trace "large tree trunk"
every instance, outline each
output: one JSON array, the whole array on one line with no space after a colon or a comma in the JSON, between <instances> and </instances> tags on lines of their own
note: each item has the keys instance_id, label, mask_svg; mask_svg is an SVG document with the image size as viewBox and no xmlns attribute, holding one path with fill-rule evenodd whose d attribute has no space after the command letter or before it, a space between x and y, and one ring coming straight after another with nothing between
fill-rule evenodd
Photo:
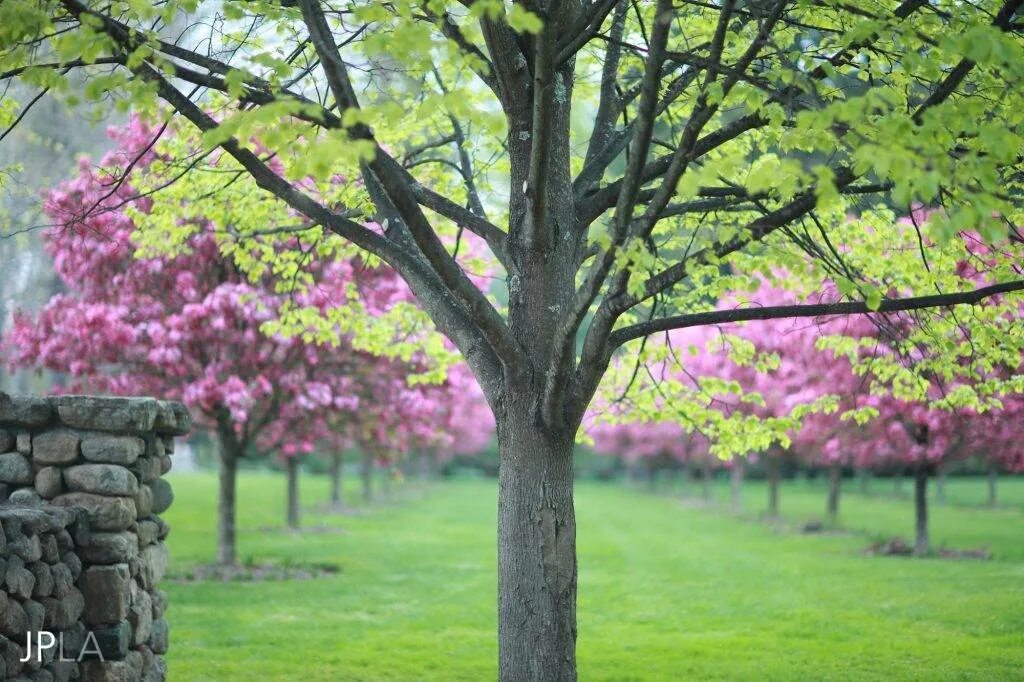
<instances>
[{"instance_id":1,"label":"large tree trunk","mask_svg":"<svg viewBox=\"0 0 1024 682\"><path fill-rule=\"evenodd\" d=\"M841 466L836 463L829 466L829 488L827 504L827 515L830 523L835 524L838 518L839 504L841 485Z\"/></svg>"},{"instance_id":2,"label":"large tree trunk","mask_svg":"<svg viewBox=\"0 0 1024 682\"><path fill-rule=\"evenodd\" d=\"M573 496L572 437L550 435L530 419L503 419L499 426L499 447L501 454L498 498L499 608L499 652L500 678L503 682L575 680L576 600L577 579Z\"/></svg>"},{"instance_id":3,"label":"large tree trunk","mask_svg":"<svg viewBox=\"0 0 1024 682\"><path fill-rule=\"evenodd\" d=\"M362 484L362 495L364 503L370 504L373 500L373 458L372 454L364 449L362 456L360 476Z\"/></svg>"},{"instance_id":4,"label":"large tree trunk","mask_svg":"<svg viewBox=\"0 0 1024 682\"><path fill-rule=\"evenodd\" d=\"M238 460L242 454L233 436L223 433L223 429L219 429L220 453L217 538L217 562L221 565L235 565L237 561L236 520L236 484Z\"/></svg>"},{"instance_id":5,"label":"large tree trunk","mask_svg":"<svg viewBox=\"0 0 1024 682\"><path fill-rule=\"evenodd\" d=\"M299 458L295 456L291 456L286 458L287 484L287 528L294 530L298 530L300 526L299 511L299 492L298 488L299 468Z\"/></svg>"},{"instance_id":6,"label":"large tree trunk","mask_svg":"<svg viewBox=\"0 0 1024 682\"><path fill-rule=\"evenodd\" d=\"M731 491L731 508L733 513L739 513L742 508L742 492L744 469L744 460L740 456L733 459L730 477Z\"/></svg>"},{"instance_id":7,"label":"large tree trunk","mask_svg":"<svg viewBox=\"0 0 1024 682\"><path fill-rule=\"evenodd\" d=\"M928 554L930 547L928 524L927 489L929 473L927 467L921 466L915 471L915 537L914 554L919 556Z\"/></svg>"},{"instance_id":8,"label":"large tree trunk","mask_svg":"<svg viewBox=\"0 0 1024 682\"><path fill-rule=\"evenodd\" d=\"M332 507L340 509L343 505L343 492L342 488L343 474L343 454L339 452L332 453L330 468L330 502Z\"/></svg>"},{"instance_id":9,"label":"large tree trunk","mask_svg":"<svg viewBox=\"0 0 1024 682\"><path fill-rule=\"evenodd\" d=\"M766 457L766 467L767 473L769 494L767 515L772 518L777 518L779 515L779 493L780 471L780 464L779 460L776 456L770 455Z\"/></svg>"},{"instance_id":10,"label":"large tree trunk","mask_svg":"<svg viewBox=\"0 0 1024 682\"><path fill-rule=\"evenodd\" d=\"M997 507L997 486L999 473L998 468L995 464L990 464L988 470L988 506L993 507Z\"/></svg>"}]
</instances>

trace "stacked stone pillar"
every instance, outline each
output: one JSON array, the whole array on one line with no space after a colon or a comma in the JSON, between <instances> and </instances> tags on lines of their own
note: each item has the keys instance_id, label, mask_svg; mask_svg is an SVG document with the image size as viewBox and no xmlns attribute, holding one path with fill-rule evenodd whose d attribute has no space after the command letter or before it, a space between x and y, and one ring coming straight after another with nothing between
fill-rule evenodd
<instances>
[{"instance_id":1,"label":"stacked stone pillar","mask_svg":"<svg viewBox=\"0 0 1024 682\"><path fill-rule=\"evenodd\" d=\"M166 674L162 656L167 650L166 595L157 587L167 568L168 556L165 540L170 528L159 516L173 502L171 487L161 476L170 469L175 437L187 434L192 422L184 405L147 398L107 398L76 396L46 398L0 395L0 671L0 679L59 680L163 680ZM41 631L54 634L60 643L23 662L18 661L50 641Z\"/></svg>"}]
</instances>

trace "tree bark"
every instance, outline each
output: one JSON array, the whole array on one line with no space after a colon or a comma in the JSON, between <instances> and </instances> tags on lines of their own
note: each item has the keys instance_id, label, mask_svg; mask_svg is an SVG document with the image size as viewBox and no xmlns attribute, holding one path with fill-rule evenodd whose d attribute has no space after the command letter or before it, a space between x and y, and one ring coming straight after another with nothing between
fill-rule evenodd
<instances>
[{"instance_id":1,"label":"tree bark","mask_svg":"<svg viewBox=\"0 0 1024 682\"><path fill-rule=\"evenodd\" d=\"M766 459L766 465L769 493L767 515L772 518L777 518L779 514L779 493L780 463L777 457L769 455Z\"/></svg>"},{"instance_id":2,"label":"tree bark","mask_svg":"<svg viewBox=\"0 0 1024 682\"><path fill-rule=\"evenodd\" d=\"M841 485L841 466L838 464L832 464L829 468L829 488L827 504L827 515L830 523L835 524L838 518L839 505Z\"/></svg>"},{"instance_id":3,"label":"tree bark","mask_svg":"<svg viewBox=\"0 0 1024 682\"><path fill-rule=\"evenodd\" d=\"M343 505L343 492L342 488L343 472L343 454L339 452L332 453L330 468L330 477L331 481L330 488L330 502L332 507L340 509Z\"/></svg>"},{"instance_id":4,"label":"tree bark","mask_svg":"<svg viewBox=\"0 0 1024 682\"><path fill-rule=\"evenodd\" d=\"M300 526L299 509L299 492L298 488L299 466L299 457L292 456L287 458L286 462L287 480L287 528L294 530L298 530Z\"/></svg>"},{"instance_id":5,"label":"tree bark","mask_svg":"<svg viewBox=\"0 0 1024 682\"><path fill-rule=\"evenodd\" d=\"M236 493L237 463L240 456L235 443L220 434L220 454L217 539L217 560L220 565L230 566L237 564L236 517Z\"/></svg>"},{"instance_id":6,"label":"tree bark","mask_svg":"<svg viewBox=\"0 0 1024 682\"><path fill-rule=\"evenodd\" d=\"M360 476L361 476L363 501L368 504L373 501L373 458L372 454L364 450L362 457Z\"/></svg>"},{"instance_id":7,"label":"tree bark","mask_svg":"<svg viewBox=\"0 0 1024 682\"><path fill-rule=\"evenodd\" d=\"M573 496L572 437L552 435L529 419L504 419L499 425L499 447L501 454L498 515L499 590L499 671L502 682L575 680L576 602L577 577Z\"/></svg>"},{"instance_id":8,"label":"tree bark","mask_svg":"<svg viewBox=\"0 0 1024 682\"><path fill-rule=\"evenodd\" d=\"M914 554L920 556L928 554L930 547L928 524L927 489L929 473L927 467L921 466L915 472L915 537Z\"/></svg>"},{"instance_id":9,"label":"tree bark","mask_svg":"<svg viewBox=\"0 0 1024 682\"><path fill-rule=\"evenodd\" d=\"M731 508L733 513L739 513L742 509L742 491L744 471L745 464L743 458L737 457L733 459L730 477L731 489Z\"/></svg>"}]
</instances>

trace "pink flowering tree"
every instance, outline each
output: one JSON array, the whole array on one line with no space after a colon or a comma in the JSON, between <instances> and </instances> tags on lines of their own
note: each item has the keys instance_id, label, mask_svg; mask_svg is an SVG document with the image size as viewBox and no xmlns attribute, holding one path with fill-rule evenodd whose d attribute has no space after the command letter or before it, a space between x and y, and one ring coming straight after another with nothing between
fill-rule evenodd
<instances>
[{"instance_id":1,"label":"pink flowering tree","mask_svg":"<svg viewBox=\"0 0 1024 682\"><path fill-rule=\"evenodd\" d=\"M373 315L409 298L406 288L392 271L353 258L311 267L317 283L303 292L299 301L272 285L273 272L260 279L242 275L232 261L224 259L218 239L233 226L198 220L186 248L175 256L141 257L133 240L133 215L149 211L149 200L136 194L130 183L114 181L131 162L138 171L158 158L149 148L154 132L138 122L112 132L119 147L104 158L98 171L83 160L78 176L47 194L45 208L55 226L46 233L46 246L66 289L35 315L19 313L5 343L10 363L22 367L46 368L68 376L63 390L98 391L121 395L156 395L185 401L199 425L209 429L219 443L220 469L217 559L222 564L236 563L235 503L237 463L243 457L274 451L293 457L312 450L329 427L322 416L354 410L353 387L367 376L400 376L399 363L355 350L341 333L333 344L305 335L264 332L285 303L327 311L338 299L357 298L360 314ZM388 413L383 392L375 400L361 402L358 409Z\"/></svg>"}]
</instances>

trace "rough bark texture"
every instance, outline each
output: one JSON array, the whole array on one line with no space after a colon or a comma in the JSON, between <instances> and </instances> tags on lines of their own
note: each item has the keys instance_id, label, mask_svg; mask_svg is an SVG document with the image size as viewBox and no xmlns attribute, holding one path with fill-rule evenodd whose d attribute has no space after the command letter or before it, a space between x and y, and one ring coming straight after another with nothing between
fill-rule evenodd
<instances>
[{"instance_id":1,"label":"rough bark texture","mask_svg":"<svg viewBox=\"0 0 1024 682\"><path fill-rule=\"evenodd\" d=\"M915 555L926 555L930 549L928 525L927 490L929 473L926 467L921 467L915 473L915 540L914 551Z\"/></svg>"},{"instance_id":2,"label":"rough bark texture","mask_svg":"<svg viewBox=\"0 0 1024 682\"><path fill-rule=\"evenodd\" d=\"M499 447L502 455L499 478L498 539L499 563L499 637L500 679L505 682L533 680L575 680L576 600L577 577L573 496L572 437L553 436L526 420L507 420L499 422Z\"/></svg>"},{"instance_id":3,"label":"rough bark texture","mask_svg":"<svg viewBox=\"0 0 1024 682\"><path fill-rule=\"evenodd\" d=\"M730 478L731 490L731 508L733 513L739 513L742 509L742 491L745 463L742 458L736 458L733 462Z\"/></svg>"},{"instance_id":4,"label":"rough bark texture","mask_svg":"<svg viewBox=\"0 0 1024 682\"><path fill-rule=\"evenodd\" d=\"M225 444L222 439L220 450L217 550L217 560L220 565L233 565L237 562L236 539L236 486L238 454L230 444Z\"/></svg>"},{"instance_id":5,"label":"rough bark texture","mask_svg":"<svg viewBox=\"0 0 1024 682\"><path fill-rule=\"evenodd\" d=\"M300 526L299 509L299 492L298 488L299 468L299 461L297 457L288 457L287 462L287 527L296 531Z\"/></svg>"},{"instance_id":6,"label":"rough bark texture","mask_svg":"<svg viewBox=\"0 0 1024 682\"><path fill-rule=\"evenodd\" d=\"M331 481L330 488L330 502L333 507L338 508L343 507L342 475L343 477L343 455L340 453L333 453L330 465L330 477Z\"/></svg>"},{"instance_id":7,"label":"rough bark texture","mask_svg":"<svg viewBox=\"0 0 1024 682\"><path fill-rule=\"evenodd\" d=\"M838 464L834 464L829 467L829 489L827 503L827 516L830 522L834 524L838 518L839 504L841 485L841 468Z\"/></svg>"},{"instance_id":8,"label":"rough bark texture","mask_svg":"<svg viewBox=\"0 0 1024 682\"><path fill-rule=\"evenodd\" d=\"M774 518L779 515L779 493L780 463L777 457L771 456L766 457L766 464L769 494L767 516Z\"/></svg>"}]
</instances>

